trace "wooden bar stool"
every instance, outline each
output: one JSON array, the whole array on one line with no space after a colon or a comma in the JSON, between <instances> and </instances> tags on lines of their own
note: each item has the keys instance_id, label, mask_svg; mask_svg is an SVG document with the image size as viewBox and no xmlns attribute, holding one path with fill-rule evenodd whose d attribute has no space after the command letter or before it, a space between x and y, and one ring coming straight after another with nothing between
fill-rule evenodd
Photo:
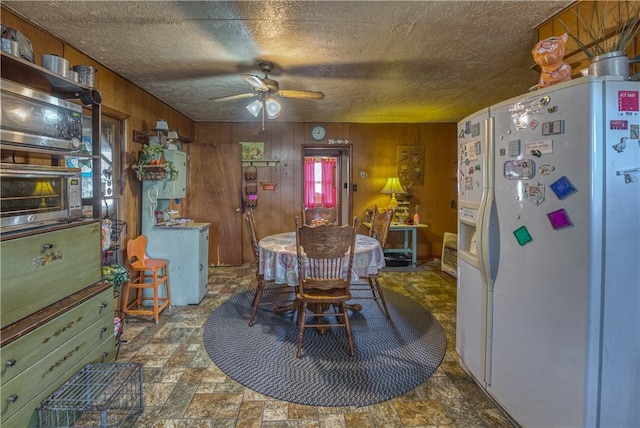
<instances>
[{"instance_id":1,"label":"wooden bar stool","mask_svg":"<svg viewBox=\"0 0 640 428\"><path fill-rule=\"evenodd\" d=\"M168 261L163 259L152 259L148 257L146 253L147 239L145 235L141 235L136 238L128 241L127 246L127 256L131 273L131 280L126 284L123 300L123 313L133 315L153 315L155 323L158 323L159 313L166 307L171 306L169 281L168 274ZM159 296L159 287L164 284L165 285L166 297ZM153 301L152 306L148 309L143 309L143 301ZM152 297L143 295L143 289L150 289L154 292ZM129 302L131 289L136 289L136 297L133 301Z\"/></svg>"}]
</instances>

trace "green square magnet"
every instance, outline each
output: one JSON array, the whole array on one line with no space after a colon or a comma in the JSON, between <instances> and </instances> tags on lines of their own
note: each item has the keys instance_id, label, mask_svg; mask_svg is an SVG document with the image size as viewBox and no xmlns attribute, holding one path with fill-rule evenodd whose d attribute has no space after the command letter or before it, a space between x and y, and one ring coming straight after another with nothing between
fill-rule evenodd
<instances>
[{"instance_id":1,"label":"green square magnet","mask_svg":"<svg viewBox=\"0 0 640 428\"><path fill-rule=\"evenodd\" d=\"M533 240L531 236L526 227L527 226L521 226L521 227L517 229L513 232L515 236L518 243L522 246L532 241Z\"/></svg>"}]
</instances>

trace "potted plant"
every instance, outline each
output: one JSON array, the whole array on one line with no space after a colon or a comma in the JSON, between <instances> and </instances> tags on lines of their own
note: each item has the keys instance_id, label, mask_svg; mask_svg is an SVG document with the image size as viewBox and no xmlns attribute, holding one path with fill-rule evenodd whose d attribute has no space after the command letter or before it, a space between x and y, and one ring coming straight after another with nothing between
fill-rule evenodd
<instances>
[{"instance_id":1,"label":"potted plant","mask_svg":"<svg viewBox=\"0 0 640 428\"><path fill-rule=\"evenodd\" d=\"M577 4L573 10L577 18L577 25L572 27L560 19L560 23L570 38L574 40L582 51L591 61L588 74L597 76L602 75L623 73L628 79L629 67L629 61L626 52L629 45L640 33L640 2L623 1L609 2L592 1L590 5Z\"/></svg>"},{"instance_id":2,"label":"potted plant","mask_svg":"<svg viewBox=\"0 0 640 428\"><path fill-rule=\"evenodd\" d=\"M114 295L118 295L121 285L128 281L130 277L129 274L129 270L125 266L118 264L114 264L112 265L106 265L102 267L103 280L108 283L112 284L114 291Z\"/></svg>"},{"instance_id":3,"label":"potted plant","mask_svg":"<svg viewBox=\"0 0 640 428\"><path fill-rule=\"evenodd\" d=\"M138 163L131 168L136 172L136 177L140 180L160 180L166 178L168 173L169 165L164 161L163 150L161 146L157 145L144 144L139 156Z\"/></svg>"}]
</instances>

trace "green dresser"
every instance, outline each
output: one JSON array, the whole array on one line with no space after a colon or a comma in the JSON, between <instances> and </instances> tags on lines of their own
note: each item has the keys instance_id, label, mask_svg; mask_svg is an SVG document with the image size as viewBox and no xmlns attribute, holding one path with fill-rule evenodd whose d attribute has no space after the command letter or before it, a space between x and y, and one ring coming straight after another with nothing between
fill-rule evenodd
<instances>
[{"instance_id":1,"label":"green dresser","mask_svg":"<svg viewBox=\"0 0 640 428\"><path fill-rule=\"evenodd\" d=\"M89 285L101 280L101 229L99 221L87 224L0 242L1 262L0 281L2 285L0 289L0 309L1 328L11 324Z\"/></svg>"},{"instance_id":2,"label":"green dresser","mask_svg":"<svg viewBox=\"0 0 640 428\"><path fill-rule=\"evenodd\" d=\"M0 399L0 424L8 426L31 427L37 426L37 406L44 399L84 366L89 363L104 363L113 361L115 357L113 298L113 291L110 285L98 282L51 305L2 330L2 361Z\"/></svg>"}]
</instances>

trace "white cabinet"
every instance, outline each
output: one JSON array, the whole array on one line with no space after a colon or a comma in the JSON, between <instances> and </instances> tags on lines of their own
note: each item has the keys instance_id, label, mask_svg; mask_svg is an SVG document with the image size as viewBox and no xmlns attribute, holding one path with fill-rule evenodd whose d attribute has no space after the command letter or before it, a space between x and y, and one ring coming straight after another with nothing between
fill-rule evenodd
<instances>
[{"instance_id":1,"label":"white cabinet","mask_svg":"<svg viewBox=\"0 0 640 428\"><path fill-rule=\"evenodd\" d=\"M148 239L147 252L150 258L161 258L169 260L169 277L171 297L171 305L180 306L199 303L206 293L208 278L208 269L209 223L190 223L182 226L155 226L147 235Z\"/></svg>"},{"instance_id":2,"label":"white cabinet","mask_svg":"<svg viewBox=\"0 0 640 428\"><path fill-rule=\"evenodd\" d=\"M166 161L172 163L174 168L178 173L177 177L174 181L169 178L159 181L157 185L158 191L158 199L178 199L186 197L186 190L187 156L185 152L174 150L164 150L164 156Z\"/></svg>"}]
</instances>

